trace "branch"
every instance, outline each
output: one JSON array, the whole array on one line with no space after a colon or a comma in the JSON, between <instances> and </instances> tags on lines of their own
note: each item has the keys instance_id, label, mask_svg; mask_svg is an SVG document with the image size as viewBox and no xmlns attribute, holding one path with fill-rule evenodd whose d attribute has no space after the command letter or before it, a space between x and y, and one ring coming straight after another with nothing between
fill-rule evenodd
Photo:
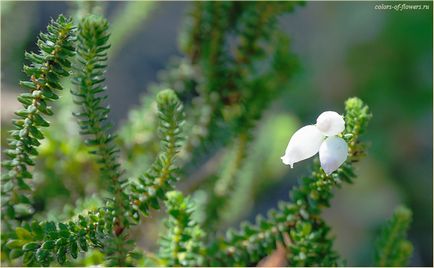
<instances>
[{"instance_id":1,"label":"branch","mask_svg":"<svg viewBox=\"0 0 434 268\"><path fill-rule=\"evenodd\" d=\"M9 149L4 152L8 159L2 162L2 166L6 169L2 177L2 219L20 219L32 212L29 207L31 203L28 192L32 189L26 180L32 179L32 175L27 168L34 165L33 157L38 154L37 149L40 144L39 140L45 139L42 133L42 127L48 127L49 123L44 116L54 115L49 102L59 99L56 91L62 90L59 80L63 77L69 75L68 71L71 65L70 58L75 54L73 45L74 39L74 29L72 20L61 15L56 20L52 20L47 29L47 34L41 33L37 43L40 50L39 53L25 53L25 57L32 63L24 66L24 72L30 77L30 81L21 81L19 84L31 92L21 94L17 99L22 103L24 108L16 112L19 118L12 121L16 128L10 132Z\"/></svg>"},{"instance_id":2,"label":"branch","mask_svg":"<svg viewBox=\"0 0 434 268\"><path fill-rule=\"evenodd\" d=\"M160 238L160 251L159 255L162 261L162 266L199 266L203 265L204 256L202 256L200 251L204 249L202 239L205 236L203 232L196 222L192 219L192 215L194 208L189 198L185 198L180 192L174 191L166 193L167 199L166 203L168 216L170 217L164 222L168 232Z\"/></svg>"},{"instance_id":3,"label":"branch","mask_svg":"<svg viewBox=\"0 0 434 268\"><path fill-rule=\"evenodd\" d=\"M132 184L131 189L132 194L134 194L133 209L134 211L133 216L137 221L139 218L138 210L147 215L151 208L160 209L160 200L165 200L165 192L173 190L173 183L179 180L176 174L177 169L175 165L175 158L182 145L182 127L184 124L184 114L182 105L175 93L171 90L167 89L160 92L157 96L159 127L159 133L161 140L161 152L149 170L143 175L138 178L138 182Z\"/></svg>"},{"instance_id":4,"label":"branch","mask_svg":"<svg viewBox=\"0 0 434 268\"><path fill-rule=\"evenodd\" d=\"M17 227L15 231L15 238L8 241L5 246L12 251L8 254L12 260L23 256L23 263L28 266L33 266L40 265L47 266L55 260L62 265L66 260L68 255L73 258L77 258L79 252L87 252L89 247L98 248L103 248L107 234L111 232L113 225L111 221L107 222L106 218L110 211L103 209L89 212L84 216L79 214L78 218L65 223L45 222L40 222L34 221L30 224L27 224L22 227Z\"/></svg>"},{"instance_id":5,"label":"branch","mask_svg":"<svg viewBox=\"0 0 434 268\"><path fill-rule=\"evenodd\" d=\"M89 247L100 249L109 256L107 264L117 266L125 262L124 258L129 252L128 243L125 233L117 234L117 222L113 220L115 213L112 205L90 211L64 223L46 222L34 222L30 225L19 227L5 246L11 250L10 257L15 258L23 257L24 264L29 266L40 265L46 266L56 259L59 264L64 264L68 256L76 259L80 252L86 252ZM151 207L159 208L159 201L166 199L165 193L173 189L172 184L178 179L175 175L175 157L181 145L181 130L183 123L183 117L182 104L172 90L166 90L158 93L157 100L159 111L161 146L161 154L147 174L139 178L139 182L132 185L129 194L129 204L127 212L134 219L139 220L138 209L146 214Z\"/></svg>"},{"instance_id":6,"label":"branch","mask_svg":"<svg viewBox=\"0 0 434 268\"><path fill-rule=\"evenodd\" d=\"M412 218L412 213L407 207L397 207L392 218L382 229L379 237L376 242L375 259L375 265L383 267L403 267L407 266L413 251L413 246L411 242L406 239L407 231L410 225Z\"/></svg>"},{"instance_id":7,"label":"branch","mask_svg":"<svg viewBox=\"0 0 434 268\"><path fill-rule=\"evenodd\" d=\"M77 89L70 92L77 97L74 102L81 108L80 112L73 114L79 119L80 134L86 137L85 143L93 149L90 153L95 154L98 158L98 162L101 168L101 176L114 198L112 204L118 222L119 228L124 228L128 223L124 216L128 202L128 197L124 194L122 189L125 182L121 177L121 172L117 157L118 150L113 143L114 138L110 133L111 126L107 121L108 116L110 109L102 104L108 97L102 94L107 90L102 84L105 79L104 74L106 66L107 54L106 50L110 47L107 43L109 37L108 30L108 21L98 16L88 16L81 20L79 27L78 44L77 54L79 62L75 69L76 75L73 82L77 85Z\"/></svg>"},{"instance_id":8,"label":"branch","mask_svg":"<svg viewBox=\"0 0 434 268\"><path fill-rule=\"evenodd\" d=\"M111 125L107 121L108 115L110 111L109 107L103 104L107 97L104 93L107 89L102 84L105 79L104 75L107 59L107 51L110 47L108 43L109 35L108 31L109 25L107 20L99 16L91 15L83 18L80 22L78 29L78 45L77 49L78 59L78 63L75 69L76 74L73 81L77 89L70 92L77 97L74 101L81 108L80 112L74 114L79 120L80 134L86 137L85 143L93 149L90 153L96 155L101 171L101 177L110 192L106 206L112 211L112 215L108 214L107 221L114 221L113 231L114 235L113 239L109 241L106 250L107 255L110 256L111 261L110 265L115 265L124 266L126 255L128 251L125 247L125 243L122 234L129 225L128 213L129 201L129 197L124 191L127 181L121 177L122 173L118 159L118 153L119 151L113 143L114 136L110 134Z\"/></svg>"},{"instance_id":9,"label":"branch","mask_svg":"<svg viewBox=\"0 0 434 268\"><path fill-rule=\"evenodd\" d=\"M355 176L353 172L352 163L357 162L363 153L364 145L359 140L359 135L363 132L370 117L368 109L359 99L353 98L346 101L346 129L343 134L349 145L349 157L346 163L334 173L328 176L321 170L317 160L311 176L303 179L301 185L290 192L294 203L284 202L280 203L278 209L269 211L267 220L259 216L254 225L247 223L242 224L240 231L229 230L226 236L210 244L208 248L208 255L217 257L211 260L208 265L243 266L255 264L276 249L276 242L280 242L290 250L290 265L314 266L323 265L335 265L338 260L338 256L332 249L331 241L328 235L329 228L319 217L322 208L327 207L332 196L331 190L336 186L340 186L344 182L351 182ZM290 244L284 237L289 233Z\"/></svg>"}]
</instances>

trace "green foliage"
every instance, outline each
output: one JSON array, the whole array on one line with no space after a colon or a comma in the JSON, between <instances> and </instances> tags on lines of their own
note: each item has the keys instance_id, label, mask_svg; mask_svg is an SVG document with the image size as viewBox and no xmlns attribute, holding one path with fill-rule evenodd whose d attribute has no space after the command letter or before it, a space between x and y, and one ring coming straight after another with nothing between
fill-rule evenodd
<instances>
[{"instance_id":1,"label":"green foliage","mask_svg":"<svg viewBox=\"0 0 434 268\"><path fill-rule=\"evenodd\" d=\"M122 180L120 166L117 162L117 151L113 142L113 136L109 135L110 126L106 121L110 109L102 104L107 97L102 95L106 88L102 86L105 63L107 59L108 23L103 17L87 16L81 20L78 29L77 64L74 69L74 82L78 89L71 91L76 97L75 102L82 110L75 114L79 119L80 133L86 137L86 142L92 149L91 153L95 155L101 168L101 176L111 194L105 206L81 215L62 224L50 221L26 223L21 227L17 227L14 233L2 235L9 240L2 246L12 260L22 256L24 265L48 265L54 261L63 265L68 257L77 258L81 252L87 252L89 248L99 248L107 257L107 265L125 265L126 257L131 249L124 230L130 223L130 214L137 219L137 211L133 208L137 203L140 208L147 207L161 197L176 179L174 175L174 158L180 147L183 118L182 106L175 94L170 89L162 92L156 97L159 109L160 133L162 139L161 154L146 176L148 181L153 177L158 196L145 198L142 205L140 199L143 199L143 191L135 191L142 196L129 196L126 181ZM46 76L52 79L41 89L51 93L56 88L49 83L59 83L58 70L46 69L42 62L33 64L31 68L41 67L41 77L31 79L41 79ZM36 126L47 126L37 110L30 113L29 118L36 118L34 125L26 124L22 129L32 128L31 136L27 139L42 138L34 136ZM48 28L57 34L57 27L63 26L67 29L73 30L71 21L59 16L58 21ZM47 50L40 53L50 59L49 63L57 68L67 64L65 59L49 56ZM59 51L64 54L63 47L55 43L53 55ZM45 93L35 98L38 103L45 103ZM140 178L136 188L140 186L146 178ZM71 42L70 37L66 35L65 40ZM64 45L69 50L74 51L68 46ZM62 31L61 36L67 33Z\"/></svg>"},{"instance_id":2,"label":"green foliage","mask_svg":"<svg viewBox=\"0 0 434 268\"><path fill-rule=\"evenodd\" d=\"M107 206L90 211L64 223L46 222L40 222L34 221L31 225L27 224L17 228L6 246L10 251L9 258L18 258L24 254L23 263L30 266L38 264L46 266L55 261L61 264L71 257L75 260L83 252L87 252L89 248L99 248L108 258L107 265L118 266L126 261L125 259L130 253L131 242L129 242L117 223L115 210L108 202ZM148 214L150 207L159 208L159 200L166 200L165 193L174 187L172 185L177 179L175 175L176 168L174 164L176 154L179 150L181 140L181 127L183 123L183 115L182 106L174 91L166 90L157 95L157 100L159 111L160 132L162 152L148 173L139 179L137 183L132 185L129 200L128 214L138 221L138 210ZM141 192L141 189L150 185L150 189L156 189L154 193ZM49 246L53 243L48 241L54 241L54 246L44 247L46 242ZM150 183L144 185L141 183Z\"/></svg>"},{"instance_id":3,"label":"green foliage","mask_svg":"<svg viewBox=\"0 0 434 268\"><path fill-rule=\"evenodd\" d=\"M200 157L214 152L224 145L230 144L231 138L247 135L274 97L288 88L288 82L295 70L296 62L289 50L289 42L283 34L276 30L276 17L292 9L298 3L269 3L271 7L268 13L261 19L256 19L255 15L264 7L261 3L219 2L195 2L185 29L181 36L181 47L185 54L185 58L172 62L167 70L162 74L160 83L150 88L151 94L167 87L173 88L179 95L186 107L187 122L186 133L187 141L181 153L183 172L188 173L197 166ZM124 127L121 143L132 146L133 153L155 148L150 125L140 120L141 116L152 114L152 108L146 98L140 108L132 111L128 122ZM259 53L240 62L235 54L242 54L242 48L232 51L229 47L234 39L238 44L246 32L256 27L263 29L259 35L255 34L253 38L256 43L254 53ZM132 161L143 160L143 155L129 155ZM272 57L258 51L270 50ZM229 89L237 96L226 96ZM255 67L260 65L266 66L266 71ZM247 74L241 76L241 66L246 66L242 72ZM244 95L239 95L240 90L245 90ZM245 25L250 17L249 28ZM247 12L253 13L249 16L243 14ZM142 144L136 144L146 138ZM236 46L243 47L242 43Z\"/></svg>"},{"instance_id":4,"label":"green foliage","mask_svg":"<svg viewBox=\"0 0 434 268\"><path fill-rule=\"evenodd\" d=\"M376 243L375 264L382 267L403 267L407 266L413 251L412 243L406 239L407 231L412 219L412 213L408 208L401 206L396 209L393 216L384 227L383 227Z\"/></svg>"},{"instance_id":5,"label":"green foliage","mask_svg":"<svg viewBox=\"0 0 434 268\"><path fill-rule=\"evenodd\" d=\"M161 259L163 266L202 266L205 257L201 251L204 247L201 241L204 235L204 233L198 225L192 218L192 215L194 208L189 198L185 198L180 192L174 191L166 193L167 199L165 203L167 210L168 218L165 222L165 227L167 228L167 232L160 240L160 251L159 256Z\"/></svg>"},{"instance_id":6,"label":"green foliage","mask_svg":"<svg viewBox=\"0 0 434 268\"><path fill-rule=\"evenodd\" d=\"M193 99L191 107L187 112L187 139L182 156L184 160L184 172L188 173L196 168L200 156L214 153L224 146L230 147L227 152L236 151L232 147L240 147L232 160L227 161L228 167L222 165L221 171L208 177L207 200L204 210L207 212L205 226L211 229L220 222L219 218L227 200L236 184L236 176L242 167L252 139L251 134L257 121L265 110L276 97L288 87L288 83L296 68L296 60L289 50L289 40L277 29L276 21L278 16L293 9L297 3L292 2L263 4L259 2L242 3L238 2L197 2L193 9L190 24L195 26L182 37L181 43L190 63L194 79L192 84L190 76L184 76L185 81L190 83L178 90L187 96L186 89L199 95ZM271 53L265 53L268 49ZM265 7L266 12L262 12Z\"/></svg>"},{"instance_id":7,"label":"green foliage","mask_svg":"<svg viewBox=\"0 0 434 268\"><path fill-rule=\"evenodd\" d=\"M93 16L88 16L81 21L78 28L78 64L75 69L76 75L73 82L77 86L77 90L71 91L76 97L75 103L80 106L81 111L74 114L79 120L80 130L80 134L88 138L85 141L93 150L89 152L96 155L101 166L101 176L106 182L106 186L115 198L112 202L116 215L120 217L119 221L120 227L129 223L122 217L128 205L128 198L123 192L122 188L125 183L121 178L121 173L120 166L117 162L117 156L118 150L113 144L113 135L109 134L111 126L106 120L110 111L109 107L104 106L104 102L107 97L106 95L102 95L106 89L102 84L105 79L103 74L106 67L105 63L107 60L107 49L111 46L107 44L109 38L108 27L108 22L101 17Z\"/></svg>"},{"instance_id":8,"label":"green foliage","mask_svg":"<svg viewBox=\"0 0 434 268\"><path fill-rule=\"evenodd\" d=\"M25 53L26 59L30 61L30 65L24 66L24 72L30 77L29 81L21 81L20 85L30 92L19 95L18 101L22 103L24 108L16 112L18 119L13 120L15 129L10 132L9 149L4 152L8 159L3 161L2 165L7 171L2 174L2 218L16 219L23 219L27 214L32 213L30 197L28 193L31 188L29 181L33 177L28 167L34 165L33 156L38 155L37 148L44 137L41 131L41 127L49 127L49 122L44 118L53 114L50 104L51 101L58 99L57 91L63 89L59 82L60 78L69 75L68 71L71 65L70 58L75 54L73 44L75 38L73 25L70 19L60 15L56 20L52 20L47 29L47 33L41 33L37 43L40 50L36 53Z\"/></svg>"},{"instance_id":9,"label":"green foliage","mask_svg":"<svg viewBox=\"0 0 434 268\"><path fill-rule=\"evenodd\" d=\"M149 170L143 175L138 178L138 182L132 185L131 190L137 200L134 200L134 209L139 210L146 216L151 208L160 209L160 200L165 200L165 193L173 189L173 184L179 179L176 175L175 157L182 145L182 127L184 123L184 119L183 106L174 92L168 89L160 92L157 96L159 127L159 134L161 141L161 152ZM136 211L133 215L137 220L139 215Z\"/></svg>"},{"instance_id":10,"label":"green foliage","mask_svg":"<svg viewBox=\"0 0 434 268\"><path fill-rule=\"evenodd\" d=\"M108 30L109 26L107 20L99 16L92 15L83 18L78 27L77 65L74 70L76 74L74 78L73 83L77 86L77 90L71 90L72 94L76 97L75 103L80 106L81 111L73 114L79 119L80 134L88 138L84 141L93 149L89 152L96 155L101 168L101 176L104 181L105 188L109 190L110 194L106 205L109 207L113 215L108 214L106 221L114 221L114 231L115 237L108 241L106 249L107 254L112 257L112 261L109 265L125 265L125 257L128 251L123 246L124 242L122 233L129 224L129 220L126 216L130 200L124 190L127 181L121 177L121 170L117 158L119 150L114 146L113 141L114 137L109 132L111 125L106 122L110 109L102 104L108 96L102 95L106 89L102 84L105 80L104 73L106 67L107 55L107 50L111 47L108 43L109 35Z\"/></svg>"},{"instance_id":11,"label":"green foliage","mask_svg":"<svg viewBox=\"0 0 434 268\"><path fill-rule=\"evenodd\" d=\"M30 224L26 223L21 227L17 227L15 231L15 239L10 240L6 243L6 247L10 249L9 257L12 259L23 256L23 263L28 266L40 265L47 266L54 261L62 265L69 257L76 259L79 253L88 251L89 247L102 248L107 231L112 229L112 222L107 222L104 217L107 212L102 209L96 212L90 212L85 216L79 215L77 219L64 223L56 223L51 221L45 222L40 222L34 221Z\"/></svg>"},{"instance_id":12,"label":"green foliage","mask_svg":"<svg viewBox=\"0 0 434 268\"><path fill-rule=\"evenodd\" d=\"M192 27L188 28L181 40L182 48L194 69L200 69L196 74L196 86L192 90L197 92L199 96L195 98L192 107L192 112L188 114L194 131L188 137L185 151L190 152L201 145L217 142L221 144L227 144L230 138L237 137L240 132L247 131L252 127L252 121L259 118L262 112L270 102L269 94L274 94L282 89L293 73L294 58L290 57L279 57L279 59L288 62L287 69L276 69L274 65L269 67L270 73L266 73L261 79L271 78L267 75L285 72L286 78L278 87L261 85L255 86L260 79L254 80L262 75L264 70L260 70L259 65L266 63L269 58L265 51L271 47L277 37L276 22L278 16L293 9L297 2L275 2L271 3L249 2L196 2L189 23ZM283 42L278 53L288 49L288 42ZM231 40L236 40L236 44L231 44ZM197 154L201 148L191 154ZM235 46L235 50L228 48Z\"/></svg>"}]
</instances>

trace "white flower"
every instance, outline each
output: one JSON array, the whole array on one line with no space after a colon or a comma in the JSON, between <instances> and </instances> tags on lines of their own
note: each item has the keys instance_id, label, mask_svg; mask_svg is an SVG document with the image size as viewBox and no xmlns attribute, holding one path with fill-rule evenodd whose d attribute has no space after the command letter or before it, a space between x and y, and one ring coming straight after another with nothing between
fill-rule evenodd
<instances>
[{"instance_id":1,"label":"white flower","mask_svg":"<svg viewBox=\"0 0 434 268\"><path fill-rule=\"evenodd\" d=\"M285 165L290 165L292 169L294 163L304 160L313 156L318 152L322 143L325 138L325 136L320 132L316 126L312 125L308 125L296 131L289 141L285 154L281 159Z\"/></svg>"},{"instance_id":2,"label":"white flower","mask_svg":"<svg viewBox=\"0 0 434 268\"><path fill-rule=\"evenodd\" d=\"M318 115L316 126L324 135L328 136L332 136L337 135L342 132L345 128L345 123L343 117L337 113L333 111L325 111L327 112L323 112L319 117Z\"/></svg>"},{"instance_id":3,"label":"white flower","mask_svg":"<svg viewBox=\"0 0 434 268\"><path fill-rule=\"evenodd\" d=\"M327 175L330 174L336 170L344 163L347 158L348 152L348 146L346 142L342 138L335 136L331 136L326 139L321 145L319 151L319 155L321 166Z\"/></svg>"},{"instance_id":4,"label":"white flower","mask_svg":"<svg viewBox=\"0 0 434 268\"><path fill-rule=\"evenodd\" d=\"M321 166L327 175L329 175L340 167L345 161L348 155L348 147L345 141L341 138L336 136L344 130L345 124L343 117L337 113L332 111L325 111L317 119L316 125L309 125L301 128L294 133L289 142L285 152L285 155L281 157L283 163L292 167L294 163L298 162L311 157L319 152Z\"/></svg>"}]
</instances>

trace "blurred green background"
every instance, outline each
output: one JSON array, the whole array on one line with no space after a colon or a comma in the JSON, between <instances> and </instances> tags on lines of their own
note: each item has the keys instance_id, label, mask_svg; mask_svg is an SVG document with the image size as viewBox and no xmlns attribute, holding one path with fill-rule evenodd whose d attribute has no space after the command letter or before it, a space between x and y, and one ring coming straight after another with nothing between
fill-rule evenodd
<instances>
[{"instance_id":1,"label":"blurred green background","mask_svg":"<svg viewBox=\"0 0 434 268\"><path fill-rule=\"evenodd\" d=\"M357 167L358 177L355 184L336 190L332 206L324 214L336 237L335 247L348 261L348 265L370 265L373 258L373 242L380 226L390 217L394 207L403 202L413 210L414 219L409 236L416 249L410 265L421 266L432 266L433 213L432 154L433 49L432 2L412 2L407 4L429 4L429 10L408 11L377 10L373 7L379 2L307 2L305 6L297 8L293 13L280 18L280 26L291 38L292 46L301 66L288 91L272 105L258 125L255 142L239 179L238 186L225 217L225 226L236 225L243 219L253 219L256 214L265 212L280 200L288 198L287 193L298 177L308 173L309 161L302 162L292 170L281 164L280 158L292 133L300 126L314 122L318 114L325 110L343 111L343 102L349 97L358 96L369 105L374 116L365 138L370 144L367 157ZM139 105L141 97L173 58L180 55L177 38L191 2L107 2L100 8L113 24L113 39L116 44L112 51L107 77L109 103L112 109L111 118L120 129L127 120L129 110ZM37 176L36 196L41 210L50 210L48 217L58 217L57 213L63 212L63 218L73 214L73 202L80 200L78 209L99 205L97 199L80 199L98 191L98 183L92 179L96 168L90 161L75 132L75 122L67 109L60 116L59 131L48 134L51 142L42 144L41 173L46 174L44 180ZM1 2L1 79L2 145L13 112L18 106L15 96L22 91L16 86L23 77L24 50L34 50L37 32L44 30L50 17L55 17L60 13L69 14L74 8L73 2L36 2ZM148 230L156 226L145 224L138 233L153 233ZM147 247L155 237L143 238L142 246ZM194 196L200 204L201 194L199 190ZM65 140L65 133L78 138ZM126 161L125 166L133 168L133 164Z\"/></svg>"}]
</instances>

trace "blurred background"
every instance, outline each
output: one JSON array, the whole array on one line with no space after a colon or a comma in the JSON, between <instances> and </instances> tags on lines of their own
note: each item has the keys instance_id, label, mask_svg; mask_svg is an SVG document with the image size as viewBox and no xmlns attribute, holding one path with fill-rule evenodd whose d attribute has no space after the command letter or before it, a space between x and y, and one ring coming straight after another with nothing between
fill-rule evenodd
<instances>
[{"instance_id":1,"label":"blurred background","mask_svg":"<svg viewBox=\"0 0 434 268\"><path fill-rule=\"evenodd\" d=\"M404 203L413 210L414 219L409 236L415 247L411 266L432 266L433 238L433 143L433 87L433 49L432 2L421 2L429 6L429 10L375 10L376 2L308 2L291 13L280 18L279 25L290 37L293 51L297 56L300 67L292 82L291 88L268 109L257 128L249 160L242 171L234 197L225 215L225 226L236 226L242 220L253 220L256 215L276 206L279 200L287 200L289 190L299 177L308 174L310 165L308 160L291 169L281 164L280 158L292 133L300 126L313 122L323 110L334 110L342 114L344 101L351 96L358 96L369 105L374 116L364 137L369 143L368 155L357 167L358 177L354 185L346 185L341 189L337 189L331 206L323 215L332 227L336 249L347 259L350 266L372 265L374 241L379 229L397 205ZM175 58L181 56L178 46L178 35L191 6L191 2L107 2L100 7L112 24L112 48L107 80L111 119L120 131L131 116L129 111L138 107L150 84L155 83L165 67ZM66 217L83 207L98 206L98 199L82 198L98 191L98 183L93 183L91 179L95 167L88 161L88 157L78 138L65 141L62 131L68 131L74 136L75 123L69 111L65 108L59 133L49 133L50 143L44 143L41 148L43 174L50 174L36 186L39 207L52 212L47 217ZM1 118L3 147L13 112L19 107L16 97L22 91L16 84L25 77L21 71L24 60L24 50L35 50L36 35L45 28L50 18L62 13L70 14L74 8L73 2L7 2L1 1ZM149 236L142 241L144 247L149 247L155 237ZM148 228L157 228L146 223L142 234L152 233ZM194 197L200 202L201 195L199 190Z\"/></svg>"}]
</instances>

